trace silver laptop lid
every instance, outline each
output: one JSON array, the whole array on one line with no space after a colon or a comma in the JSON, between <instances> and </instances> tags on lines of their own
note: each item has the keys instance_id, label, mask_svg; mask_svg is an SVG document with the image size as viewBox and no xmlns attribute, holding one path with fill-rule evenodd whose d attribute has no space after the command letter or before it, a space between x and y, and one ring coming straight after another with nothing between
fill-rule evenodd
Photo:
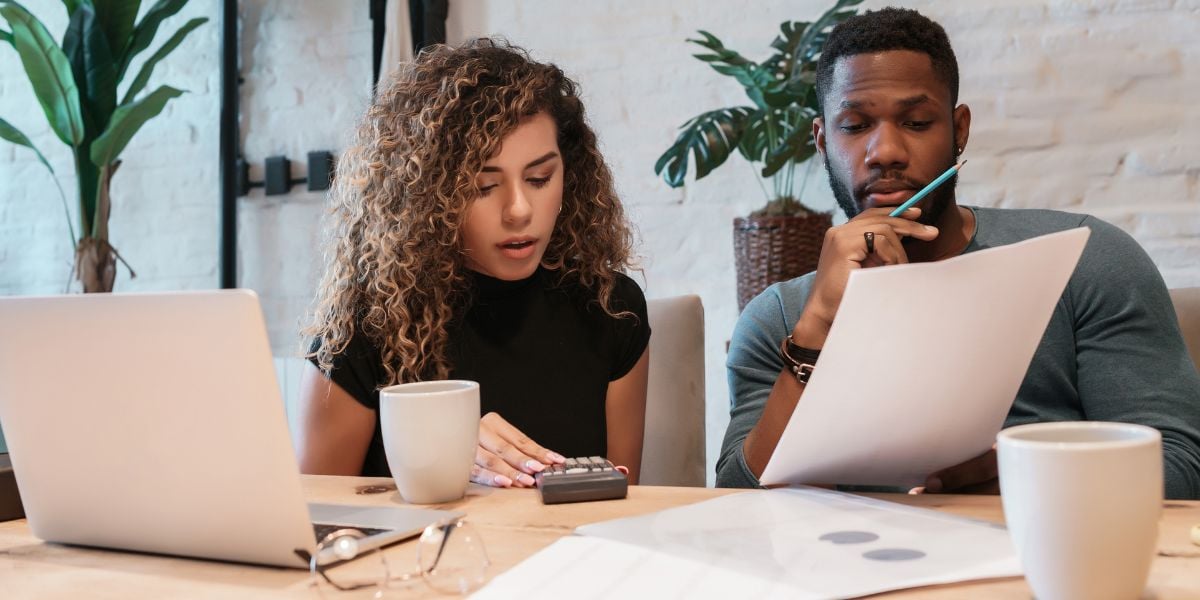
<instances>
[{"instance_id":1,"label":"silver laptop lid","mask_svg":"<svg viewBox=\"0 0 1200 600\"><path fill-rule=\"evenodd\" d=\"M294 548L313 549L315 545L257 296L248 290L139 294L95 294L34 298L0 298L0 413L30 528L42 540L255 563L298 566Z\"/></svg>"}]
</instances>

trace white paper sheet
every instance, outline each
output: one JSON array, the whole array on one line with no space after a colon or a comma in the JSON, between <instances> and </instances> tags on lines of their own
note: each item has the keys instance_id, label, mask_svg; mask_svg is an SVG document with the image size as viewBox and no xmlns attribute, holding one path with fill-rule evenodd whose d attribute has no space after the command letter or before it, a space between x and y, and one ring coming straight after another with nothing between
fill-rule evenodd
<instances>
[{"instance_id":1,"label":"white paper sheet","mask_svg":"<svg viewBox=\"0 0 1200 600\"><path fill-rule=\"evenodd\" d=\"M514 597L592 599L642 597L667 598L843 598L926 585L1021 574L1007 531L997 525L825 490L804 488L737 494L643 516L602 522L577 529L583 536L562 539L491 582L475 597L485 599ZM904 560L880 560L888 556Z\"/></svg>"},{"instance_id":2,"label":"white paper sheet","mask_svg":"<svg viewBox=\"0 0 1200 600\"><path fill-rule=\"evenodd\" d=\"M1090 230L1078 228L936 262L854 270L816 369L760 479L765 484L835 483L920 486L927 475L982 454L993 445L1056 304L1082 252Z\"/></svg>"},{"instance_id":3,"label":"white paper sheet","mask_svg":"<svg viewBox=\"0 0 1200 600\"><path fill-rule=\"evenodd\" d=\"M808 594L785 583L771 581L716 565L677 557L667 553L598 537L566 536L540 551L515 567L496 577L484 588L470 597L476 600L509 600L515 598L526 600L590 600L644 598L688 600L727 600L733 598L757 598L775 600L818 600L820 596Z\"/></svg>"}]
</instances>

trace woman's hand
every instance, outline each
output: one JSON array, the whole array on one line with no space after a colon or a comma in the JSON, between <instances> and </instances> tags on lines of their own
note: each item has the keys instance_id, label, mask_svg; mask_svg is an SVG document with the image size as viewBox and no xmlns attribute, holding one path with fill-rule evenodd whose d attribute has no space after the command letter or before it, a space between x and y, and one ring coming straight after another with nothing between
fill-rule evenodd
<instances>
[{"instance_id":1,"label":"woman's hand","mask_svg":"<svg viewBox=\"0 0 1200 600\"><path fill-rule=\"evenodd\" d=\"M532 487L536 484L533 475L550 465L564 463L566 459L557 453L548 450L537 444L495 412L490 412L481 418L479 426L479 439L475 461L470 478L472 482L495 487Z\"/></svg>"}]
</instances>

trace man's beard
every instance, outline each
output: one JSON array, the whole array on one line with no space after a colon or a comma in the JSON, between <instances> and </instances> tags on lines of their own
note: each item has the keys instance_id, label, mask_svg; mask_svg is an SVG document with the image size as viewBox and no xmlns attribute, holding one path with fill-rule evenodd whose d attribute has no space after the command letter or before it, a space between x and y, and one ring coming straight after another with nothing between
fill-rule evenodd
<instances>
[{"instance_id":1,"label":"man's beard","mask_svg":"<svg viewBox=\"0 0 1200 600\"><path fill-rule=\"evenodd\" d=\"M917 204L924 204L921 216L916 220L921 223L928 225L935 225L952 201L957 180L957 172L950 179L942 184ZM851 191L848 184L836 176L827 157L824 162L831 188L838 203L849 219L855 218L863 209ZM859 189L859 196L865 198L867 194L864 189ZM947 164L947 168L955 164L952 157ZM916 189L921 189L929 182L922 182ZM881 176L866 182L869 184L876 180L885 178ZM892 179L901 177L894 175L887 178Z\"/></svg>"}]
</instances>

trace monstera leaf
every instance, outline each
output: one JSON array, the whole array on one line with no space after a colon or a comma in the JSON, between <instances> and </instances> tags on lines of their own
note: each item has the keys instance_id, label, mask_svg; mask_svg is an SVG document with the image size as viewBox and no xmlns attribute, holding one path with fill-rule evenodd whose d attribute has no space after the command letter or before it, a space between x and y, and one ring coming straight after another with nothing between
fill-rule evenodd
<instances>
[{"instance_id":1,"label":"monstera leaf","mask_svg":"<svg viewBox=\"0 0 1200 600\"><path fill-rule=\"evenodd\" d=\"M857 7L864 0L839 0L834 6L823 14L811 25L807 27L795 50L795 58L793 64L793 74L799 77L801 70L815 70L816 63L830 33L834 27L857 13Z\"/></svg>"},{"instance_id":2,"label":"monstera leaf","mask_svg":"<svg viewBox=\"0 0 1200 600\"><path fill-rule=\"evenodd\" d=\"M689 153L696 164L696 177L701 178L725 162L736 147L749 115L754 113L755 109L747 107L737 107L712 111L699 115L684 124L675 142L656 162L655 173L661 174L671 187L682 186L687 172Z\"/></svg>"},{"instance_id":3,"label":"monstera leaf","mask_svg":"<svg viewBox=\"0 0 1200 600\"><path fill-rule=\"evenodd\" d=\"M692 55L696 58L707 63L718 73L732 77L740 83L751 100L760 108L765 108L767 104L763 94L773 81L771 73L752 61L748 60L737 52L725 47L721 41L707 31L699 30L704 39L688 39L687 41L698 45L710 51L709 53Z\"/></svg>"},{"instance_id":4,"label":"monstera leaf","mask_svg":"<svg viewBox=\"0 0 1200 600\"><path fill-rule=\"evenodd\" d=\"M818 115L814 112L802 108L798 121L792 130L782 139L780 144L773 148L763 160L762 177L769 177L774 175L787 165L800 163L812 157L816 150L812 134L812 121Z\"/></svg>"},{"instance_id":5,"label":"monstera leaf","mask_svg":"<svg viewBox=\"0 0 1200 600\"><path fill-rule=\"evenodd\" d=\"M699 37L686 40L703 48L705 52L693 55L717 72L736 79L753 103L754 107L734 107L708 111L684 123L675 141L657 160L654 171L672 188L684 185L689 161L695 163L695 179L701 179L726 161L735 149L748 161L761 166L760 177L772 178L775 195L767 201L794 197L796 166L812 157L816 150L812 138L812 123L818 112L815 90L816 62L832 28L854 14L862 0L839 0L814 21L787 21L782 23L778 33L771 43L772 54L761 62L755 62L727 46L711 32L699 30Z\"/></svg>"}]
</instances>

